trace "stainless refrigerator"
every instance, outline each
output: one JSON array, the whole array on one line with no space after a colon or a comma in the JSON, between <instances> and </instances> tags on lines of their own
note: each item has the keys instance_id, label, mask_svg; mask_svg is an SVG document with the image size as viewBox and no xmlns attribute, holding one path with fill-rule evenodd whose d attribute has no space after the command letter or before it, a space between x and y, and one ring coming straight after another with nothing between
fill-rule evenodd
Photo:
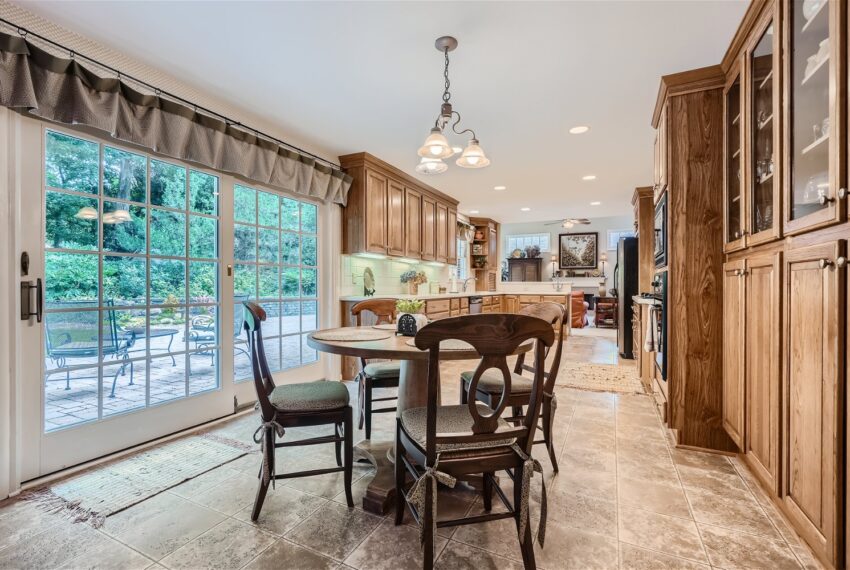
<instances>
[{"instance_id":1,"label":"stainless refrigerator","mask_svg":"<svg viewBox=\"0 0 850 570\"><path fill-rule=\"evenodd\" d=\"M614 271L614 295L618 300L618 352L624 358L634 358L633 349L633 330L632 326L633 306L632 297L639 294L638 287L638 238L632 237L619 239L617 253L617 261Z\"/></svg>"}]
</instances>

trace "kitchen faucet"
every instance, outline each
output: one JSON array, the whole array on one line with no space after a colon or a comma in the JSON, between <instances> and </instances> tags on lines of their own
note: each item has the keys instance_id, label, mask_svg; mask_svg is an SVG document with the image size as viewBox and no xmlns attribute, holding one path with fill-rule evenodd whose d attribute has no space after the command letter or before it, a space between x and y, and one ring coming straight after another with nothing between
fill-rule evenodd
<instances>
[{"instance_id":1,"label":"kitchen faucet","mask_svg":"<svg viewBox=\"0 0 850 570\"><path fill-rule=\"evenodd\" d=\"M471 281L475 282L476 279L473 277L471 277L464 280L462 286L462 291L465 292L467 291L468 282Z\"/></svg>"}]
</instances>

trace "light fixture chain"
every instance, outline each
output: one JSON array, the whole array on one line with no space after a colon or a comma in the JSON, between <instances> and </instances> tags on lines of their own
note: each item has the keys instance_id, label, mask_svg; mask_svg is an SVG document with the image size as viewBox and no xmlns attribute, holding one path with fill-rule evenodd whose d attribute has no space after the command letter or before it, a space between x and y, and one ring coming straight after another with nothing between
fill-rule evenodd
<instances>
[{"instance_id":1,"label":"light fixture chain","mask_svg":"<svg viewBox=\"0 0 850 570\"><path fill-rule=\"evenodd\" d=\"M443 96L443 99L445 103L449 102L451 95L449 89L450 89L449 70L449 63L448 48L444 49L445 59L444 78L445 76L445 88Z\"/></svg>"}]
</instances>

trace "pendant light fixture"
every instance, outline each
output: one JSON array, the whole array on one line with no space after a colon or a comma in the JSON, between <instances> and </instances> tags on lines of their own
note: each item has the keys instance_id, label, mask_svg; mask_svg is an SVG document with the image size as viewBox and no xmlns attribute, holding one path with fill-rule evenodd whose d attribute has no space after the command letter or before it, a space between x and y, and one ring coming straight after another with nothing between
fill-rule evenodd
<instances>
[{"instance_id":1,"label":"pendant light fixture","mask_svg":"<svg viewBox=\"0 0 850 570\"><path fill-rule=\"evenodd\" d=\"M436 49L444 54L445 60L444 76L445 80L445 85L440 113L423 145L418 149L418 154L422 159L416 168L417 172L429 174L436 174L444 172L449 167L441 160L452 156L455 152L444 134L445 127L456 117L452 126L452 131L457 134L471 133L471 139L459 158L454 162L459 166L466 168L482 168L491 164L481 148L475 132L471 129L458 130L457 126L461 120L460 113L453 110L450 100L451 96L449 74L449 52L454 50L458 44L457 40L450 36L442 36L436 40L435 45Z\"/></svg>"}]
</instances>

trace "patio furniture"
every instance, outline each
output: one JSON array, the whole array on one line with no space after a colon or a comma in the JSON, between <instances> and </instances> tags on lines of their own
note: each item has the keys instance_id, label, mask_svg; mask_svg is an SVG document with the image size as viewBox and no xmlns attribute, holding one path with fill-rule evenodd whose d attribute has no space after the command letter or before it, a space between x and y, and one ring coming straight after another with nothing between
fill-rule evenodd
<instances>
[{"instance_id":1,"label":"patio furniture","mask_svg":"<svg viewBox=\"0 0 850 570\"><path fill-rule=\"evenodd\" d=\"M179 332L179 329L167 328L151 328L149 332L145 326L126 328L122 330L126 335L133 335L135 339L140 340L145 338L150 339L169 337L167 348L155 349L151 347L149 351L158 350L162 350L170 355L172 362L172 366L176 366L176 361L173 354L170 354L174 336ZM145 349L131 350L128 352L144 352ZM129 383L132 385L132 381Z\"/></svg>"},{"instance_id":2,"label":"patio furniture","mask_svg":"<svg viewBox=\"0 0 850 570\"><path fill-rule=\"evenodd\" d=\"M360 371L357 377L358 387L358 406L360 417L358 428L362 430L365 421L365 439L371 439L372 413L379 413L396 412L396 406L372 409L372 402L397 400L397 396L373 398L373 388L395 388L399 387L400 363L396 361L369 362L366 358L359 357ZM365 311L373 313L377 319L373 324L394 323L396 315L395 299L370 299L358 303L352 307L351 312L355 317L357 326L362 326L362 313Z\"/></svg>"},{"instance_id":3,"label":"patio furniture","mask_svg":"<svg viewBox=\"0 0 850 570\"><path fill-rule=\"evenodd\" d=\"M555 340L556 346L554 357L549 366L549 371L544 373L544 381L540 431L543 435L542 439L534 441L534 444L544 444L547 449L553 469L557 474L558 468L553 438L553 424L557 401L553 391L560 366L564 335L565 313L563 305L550 302L542 302L524 307L518 313L539 318L549 322L557 332ZM520 423L524 420L523 408L528 402L533 380L522 375L524 371L533 374L537 373L535 367L524 363L525 354L519 354L511 378L511 386L506 405L512 408L514 416L505 418L507 422ZM493 408L499 404L504 390L504 383L501 375L496 370L489 370L483 374L475 393L475 398ZM475 371L461 373L461 403L467 403L468 388ZM549 351L548 347L545 353L548 359Z\"/></svg>"},{"instance_id":4,"label":"patio furniture","mask_svg":"<svg viewBox=\"0 0 850 570\"><path fill-rule=\"evenodd\" d=\"M101 352L104 359L109 356L123 361L113 377L109 398L114 397L117 377L125 374L128 364L130 369L130 385L133 385L133 376L134 372L133 361L129 360L129 350L133 345L136 338L135 334L123 331L118 327L113 300L108 300L103 304L110 309L104 312L106 317L105 322L96 321L91 323L77 320L62 327L57 320L64 314L73 315L79 314L73 310L92 306L88 301L56 303L51 304L52 313L45 320L45 339L47 356L60 368L65 368L70 359L97 358L99 353L99 331L103 335ZM70 390L70 370L66 370L66 390ZM59 309L72 309L67 311L59 311Z\"/></svg>"},{"instance_id":5,"label":"patio furniture","mask_svg":"<svg viewBox=\"0 0 850 570\"><path fill-rule=\"evenodd\" d=\"M530 526L530 483L534 471L543 471L538 462L531 457L534 434L539 418L543 393L545 349L553 344L555 337L551 324L539 318L517 314L481 314L441 319L422 328L415 337L416 347L428 351L427 406L405 410L397 417L395 463L396 509L394 524L402 525L405 505L420 525L425 570L433 569L436 528L513 518L516 524L525 569L535 569L532 532ZM507 398L503 398L494 409L470 396L466 405L439 406L438 389L440 381L440 343L455 339L464 341L474 347L480 356L480 362L471 379L469 391L474 394L484 374L494 368L501 370L507 391L511 394L511 378L506 360L523 342L534 341L535 372L526 403L526 415L521 423L513 425L501 417L507 405ZM454 487L456 478L483 473L483 505L485 514L437 522L437 504L438 482ZM513 481L513 501L508 500L495 477L498 471L505 471ZM492 512L492 495L494 490L508 512ZM544 486L541 498L541 532L545 527L546 491ZM412 487L405 493L405 483L408 473L415 479ZM537 534L542 544L545 531Z\"/></svg>"},{"instance_id":6,"label":"patio furniture","mask_svg":"<svg viewBox=\"0 0 850 570\"><path fill-rule=\"evenodd\" d=\"M245 301L244 306L244 327L247 332L254 381L262 423L254 435L254 440L261 445L263 456L259 477L260 481L252 513L251 520L257 521L270 483L277 480L326 474L340 471L344 473L344 487L348 507L354 507L351 488L353 459L352 426L352 410L350 406L348 389L341 382L319 381L275 386L265 355L260 324L266 320L265 310L257 304ZM314 445L335 443L337 467L279 474L276 470L275 449L285 447ZM283 438L286 428L328 425L334 425L334 435L277 443L277 438Z\"/></svg>"},{"instance_id":7,"label":"patio furniture","mask_svg":"<svg viewBox=\"0 0 850 570\"><path fill-rule=\"evenodd\" d=\"M213 349L217 344L216 317L213 313L193 316L190 320L188 335L188 341L194 344L195 354L209 354L211 358L211 365L214 365L215 353ZM234 310L234 349L250 357L249 351L244 348L245 341L241 339L243 320L239 310ZM235 295L234 299L238 307L248 300L249 295Z\"/></svg>"}]
</instances>

